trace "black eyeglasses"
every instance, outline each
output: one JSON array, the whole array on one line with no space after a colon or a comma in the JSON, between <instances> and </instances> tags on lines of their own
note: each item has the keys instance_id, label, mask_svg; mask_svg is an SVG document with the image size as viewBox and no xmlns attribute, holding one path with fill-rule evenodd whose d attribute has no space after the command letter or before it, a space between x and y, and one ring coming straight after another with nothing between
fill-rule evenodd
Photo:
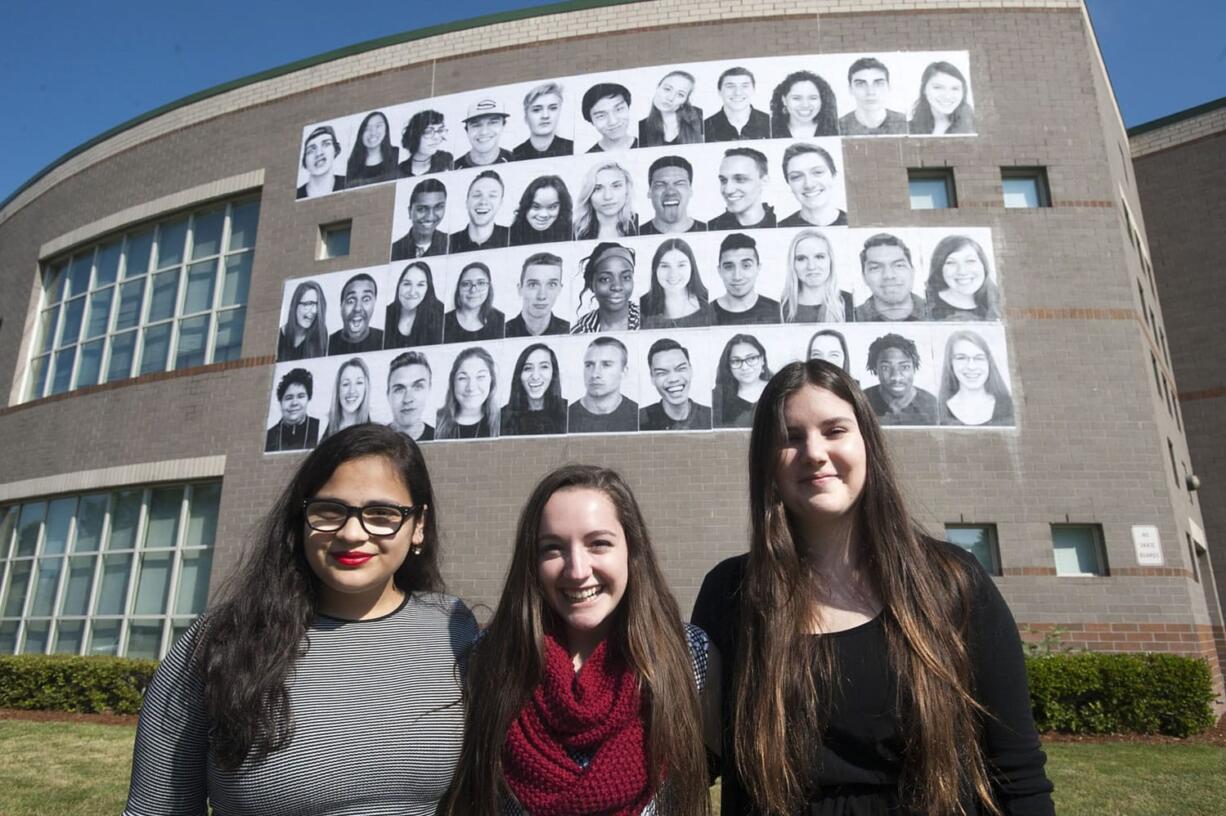
<instances>
[{"instance_id":1,"label":"black eyeglasses","mask_svg":"<svg viewBox=\"0 0 1226 816\"><path fill-rule=\"evenodd\" d=\"M408 506L375 504L358 507L327 499L304 499L303 506L306 523L312 529L322 532L337 532L346 525L350 517L357 516L362 527L369 534L375 536L387 536L396 534L410 517L418 517L426 505L414 505Z\"/></svg>"}]
</instances>

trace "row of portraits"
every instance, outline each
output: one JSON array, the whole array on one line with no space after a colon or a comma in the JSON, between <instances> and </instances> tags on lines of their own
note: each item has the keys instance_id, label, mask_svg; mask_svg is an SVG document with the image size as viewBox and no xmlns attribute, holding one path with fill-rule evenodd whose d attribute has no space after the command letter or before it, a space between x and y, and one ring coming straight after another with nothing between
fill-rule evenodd
<instances>
[{"instance_id":1,"label":"row of portraits","mask_svg":"<svg viewBox=\"0 0 1226 816\"><path fill-rule=\"evenodd\" d=\"M573 240L614 239L637 235L678 234L799 226L847 226L847 198L841 145L838 139L812 139L731 147L708 145L582 156L546 169L531 164L467 170L435 177L397 181L389 259L398 260Z\"/></svg>"},{"instance_id":2,"label":"row of portraits","mask_svg":"<svg viewBox=\"0 0 1226 816\"><path fill-rule=\"evenodd\" d=\"M418 100L313 123L303 128L298 163L297 198L309 198L400 178L527 160L685 144L834 136L962 136L976 133L968 51L864 53L858 54L797 55L655 66L526 82Z\"/></svg>"},{"instance_id":3,"label":"row of portraits","mask_svg":"<svg viewBox=\"0 0 1226 816\"><path fill-rule=\"evenodd\" d=\"M525 338L494 344L455 344L281 363L275 367L265 435L265 452L304 450L349 425L367 422L387 424L419 441L569 434L743 429L751 426L754 408L772 372L795 360L819 358L843 368L859 381L873 410L886 426L1012 427L1016 424L1004 329L998 322L969 327L926 325L807 327L729 327L706 331L688 330L643 332L635 334Z\"/></svg>"},{"instance_id":4,"label":"row of portraits","mask_svg":"<svg viewBox=\"0 0 1226 816\"><path fill-rule=\"evenodd\" d=\"M992 322L1003 316L990 228L811 228L624 238L619 241L570 242L420 259L289 280L284 284L276 354L279 362L462 342L486 342L525 337L628 332L643 330L785 324Z\"/></svg>"}]
</instances>

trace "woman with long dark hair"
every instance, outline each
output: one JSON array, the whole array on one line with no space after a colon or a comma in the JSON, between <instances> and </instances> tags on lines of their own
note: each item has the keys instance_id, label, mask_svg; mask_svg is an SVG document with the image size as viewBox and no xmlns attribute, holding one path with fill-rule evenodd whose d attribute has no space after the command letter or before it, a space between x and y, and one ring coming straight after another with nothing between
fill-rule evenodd
<instances>
[{"instance_id":1,"label":"woman with long dark hair","mask_svg":"<svg viewBox=\"0 0 1226 816\"><path fill-rule=\"evenodd\" d=\"M433 814L452 774L461 742L463 711L457 662L477 634L475 620L460 600L440 594L438 517L427 467L417 446L404 435L381 425L365 424L334 435L307 455L239 560L219 599L175 642L146 690L137 733L126 813L257 813L272 816L311 813L362 813Z\"/></svg>"},{"instance_id":2,"label":"woman with long dark hair","mask_svg":"<svg viewBox=\"0 0 1226 816\"><path fill-rule=\"evenodd\" d=\"M843 369L819 359L785 366L767 385L755 416L749 451L750 553L721 562L705 579L692 616L725 655L723 789L723 816L750 814L1054 814L1051 790L1031 713L1019 632L995 585L970 553L927 536L908 512L879 424L863 393Z\"/></svg>"},{"instance_id":3,"label":"woman with long dark hair","mask_svg":"<svg viewBox=\"0 0 1226 816\"><path fill-rule=\"evenodd\" d=\"M454 309L445 315L443 327L443 338L446 343L502 339L504 335L505 315L493 306L494 295L491 271L484 262L474 261L465 265L457 279L453 299Z\"/></svg>"},{"instance_id":4,"label":"woman with long dark hair","mask_svg":"<svg viewBox=\"0 0 1226 816\"><path fill-rule=\"evenodd\" d=\"M653 256L649 292L641 298L640 307L643 329L704 327L713 323L708 292L700 277L696 258L688 242L679 238L669 238L660 243Z\"/></svg>"},{"instance_id":5,"label":"woman with long dark hair","mask_svg":"<svg viewBox=\"0 0 1226 816\"><path fill-rule=\"evenodd\" d=\"M484 347L474 346L463 349L454 360L448 379L447 391L443 406L438 409L435 435L435 439L460 439L496 437L500 435L500 413L495 403L497 384L496 367L492 356Z\"/></svg>"},{"instance_id":6,"label":"woman with long dark hair","mask_svg":"<svg viewBox=\"0 0 1226 816\"><path fill-rule=\"evenodd\" d=\"M819 136L835 136L839 135L837 100L833 91L827 82L817 74L806 70L800 70L787 75L773 91L770 102L771 134L774 138L797 138Z\"/></svg>"},{"instance_id":7,"label":"woman with long dark hair","mask_svg":"<svg viewBox=\"0 0 1226 816\"><path fill-rule=\"evenodd\" d=\"M404 267L398 280L394 301L386 307L384 334L384 349L405 348L442 343L444 312L443 304L436 295L430 266L422 261L413 261Z\"/></svg>"},{"instance_id":8,"label":"woman with long dark hair","mask_svg":"<svg viewBox=\"0 0 1226 816\"><path fill-rule=\"evenodd\" d=\"M829 329L822 329L812 335L807 346L806 354L804 359L822 359L845 370L849 372L850 358L849 350L846 338L840 331Z\"/></svg>"},{"instance_id":9,"label":"woman with long dark hair","mask_svg":"<svg viewBox=\"0 0 1226 816\"><path fill-rule=\"evenodd\" d=\"M277 362L283 362L325 356L327 352L328 332L326 325L326 299L320 285L314 281L303 281L297 285L291 297L287 318L278 335Z\"/></svg>"},{"instance_id":10,"label":"woman with long dark hair","mask_svg":"<svg viewBox=\"0 0 1226 816\"><path fill-rule=\"evenodd\" d=\"M709 811L703 731L706 679L718 676L718 659L701 630L684 624L655 557L642 514L628 486L615 471L587 465L567 465L545 476L533 491L520 516L508 577L492 621L471 654L464 692L468 710L461 760L440 812L446 816L658 813L673 816L701 816Z\"/></svg>"},{"instance_id":11,"label":"woman with long dark hair","mask_svg":"<svg viewBox=\"0 0 1226 816\"><path fill-rule=\"evenodd\" d=\"M718 361L713 396L713 427L746 428L751 427L756 404L771 374L765 347L755 336L748 334L736 334L728 340Z\"/></svg>"},{"instance_id":12,"label":"woman with long dark hair","mask_svg":"<svg viewBox=\"0 0 1226 816\"><path fill-rule=\"evenodd\" d=\"M988 345L980 334L968 330L957 330L950 335L946 344L938 399L939 411L939 424L957 426L989 426L1012 425L1014 421L1014 406L1009 389Z\"/></svg>"},{"instance_id":13,"label":"woman with long dark hair","mask_svg":"<svg viewBox=\"0 0 1226 816\"><path fill-rule=\"evenodd\" d=\"M364 117L358 129L354 146L348 161L346 177L346 189L364 185L394 180L398 175L398 151L390 142L390 129L387 118L381 111L373 111Z\"/></svg>"},{"instance_id":14,"label":"woman with long dark hair","mask_svg":"<svg viewBox=\"0 0 1226 816\"><path fill-rule=\"evenodd\" d=\"M398 175L403 178L442 172L452 169L453 157L451 153L440 148L445 144L447 131L444 115L436 110L429 109L416 112L407 122L402 132L401 145L406 152L407 158L398 164Z\"/></svg>"},{"instance_id":15,"label":"woman with long dark hair","mask_svg":"<svg viewBox=\"0 0 1226 816\"><path fill-rule=\"evenodd\" d=\"M672 70L661 79L653 95L649 115L639 122L639 147L652 147L683 144L699 144L703 142L703 112L690 102L696 82L694 75L682 70Z\"/></svg>"},{"instance_id":16,"label":"woman with long dark hair","mask_svg":"<svg viewBox=\"0 0 1226 816\"><path fill-rule=\"evenodd\" d=\"M931 319L942 321L980 321L999 320L1001 316L999 289L989 275L989 264L986 252L978 242L968 236L950 235L943 238L934 248L926 288L926 299Z\"/></svg>"},{"instance_id":17,"label":"woman with long dark hair","mask_svg":"<svg viewBox=\"0 0 1226 816\"><path fill-rule=\"evenodd\" d=\"M573 204L565 183L558 175L545 175L533 179L522 194L510 229L510 245L519 246L572 240L572 218Z\"/></svg>"},{"instance_id":18,"label":"woman with long dark hair","mask_svg":"<svg viewBox=\"0 0 1226 816\"><path fill-rule=\"evenodd\" d=\"M545 343L535 343L528 346L521 352L511 373L511 384L509 401L500 411L500 436L525 435L544 435L565 433L567 426L567 403L562 394L561 377L555 352Z\"/></svg>"},{"instance_id":19,"label":"woman with long dark hair","mask_svg":"<svg viewBox=\"0 0 1226 816\"><path fill-rule=\"evenodd\" d=\"M967 85L964 75L957 67L947 62L940 61L928 64L921 77L919 96L912 109L908 132L915 135L973 134L975 130L974 110L967 100Z\"/></svg>"}]
</instances>

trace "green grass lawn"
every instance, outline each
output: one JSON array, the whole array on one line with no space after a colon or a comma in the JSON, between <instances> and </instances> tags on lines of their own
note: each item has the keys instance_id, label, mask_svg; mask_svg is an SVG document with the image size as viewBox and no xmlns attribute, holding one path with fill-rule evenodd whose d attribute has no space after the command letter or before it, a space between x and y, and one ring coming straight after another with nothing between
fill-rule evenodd
<instances>
[{"instance_id":1,"label":"green grass lawn","mask_svg":"<svg viewBox=\"0 0 1226 816\"><path fill-rule=\"evenodd\" d=\"M1049 772L1056 786L1057 811L1062 816L1221 816L1226 813L1226 749L1207 745L1107 743L1103 744L1050 743L1046 746ZM93 816L120 813L124 804L135 728L122 726L0 720L0 812L6 816Z\"/></svg>"}]
</instances>

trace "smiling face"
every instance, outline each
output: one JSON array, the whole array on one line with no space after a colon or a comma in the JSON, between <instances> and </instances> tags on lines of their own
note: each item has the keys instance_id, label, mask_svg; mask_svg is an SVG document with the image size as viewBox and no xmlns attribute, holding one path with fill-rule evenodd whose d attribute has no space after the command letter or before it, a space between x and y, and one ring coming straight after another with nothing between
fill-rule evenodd
<instances>
[{"instance_id":1,"label":"smiling face","mask_svg":"<svg viewBox=\"0 0 1226 816\"><path fill-rule=\"evenodd\" d=\"M615 219L627 202L628 192L625 175L618 170L610 168L597 171L590 201L593 208L600 216L609 219Z\"/></svg>"},{"instance_id":2,"label":"smiling face","mask_svg":"<svg viewBox=\"0 0 1226 816\"><path fill-rule=\"evenodd\" d=\"M788 511L807 530L816 531L844 525L849 522L863 491L867 472L867 459L865 445L851 405L831 392L811 385L806 385L785 400L783 414L787 438L778 450L774 477L780 498Z\"/></svg>"},{"instance_id":3,"label":"smiling face","mask_svg":"<svg viewBox=\"0 0 1226 816\"><path fill-rule=\"evenodd\" d=\"M442 192L428 192L416 195L409 207L412 233L416 236L428 240L444 218L446 206L446 194Z\"/></svg>"},{"instance_id":4,"label":"smiling face","mask_svg":"<svg viewBox=\"0 0 1226 816\"><path fill-rule=\"evenodd\" d=\"M818 335L812 339L809 350L809 359L820 359L831 363L841 368L845 368L846 361L842 346L836 337L829 335Z\"/></svg>"},{"instance_id":5,"label":"smiling face","mask_svg":"<svg viewBox=\"0 0 1226 816\"><path fill-rule=\"evenodd\" d=\"M686 103L693 90L693 83L688 79L678 74L670 74L659 83L653 97L653 106L663 113L673 113Z\"/></svg>"},{"instance_id":6,"label":"smiling face","mask_svg":"<svg viewBox=\"0 0 1226 816\"><path fill-rule=\"evenodd\" d=\"M420 363L397 367L389 376L387 392L388 403L391 410L393 423L402 428L410 428L420 421L430 394L431 380L431 371Z\"/></svg>"},{"instance_id":7,"label":"smiling face","mask_svg":"<svg viewBox=\"0 0 1226 816\"><path fill-rule=\"evenodd\" d=\"M889 397L896 400L906 398L912 394L914 387L914 379L916 372L915 363L903 350L896 348L887 348L879 355L874 373L877 375L881 388Z\"/></svg>"},{"instance_id":8,"label":"smiling face","mask_svg":"<svg viewBox=\"0 0 1226 816\"><path fill-rule=\"evenodd\" d=\"M519 285L519 292L523 303L522 310L525 315L538 319L543 319L550 315L562 288L562 269L558 266L542 264L532 264L524 270L522 281Z\"/></svg>"},{"instance_id":9,"label":"smiling face","mask_svg":"<svg viewBox=\"0 0 1226 816\"><path fill-rule=\"evenodd\" d=\"M506 121L504 115L492 114L469 119L465 124L465 129L474 152L480 155L489 155L497 152L502 131Z\"/></svg>"},{"instance_id":10,"label":"smiling face","mask_svg":"<svg viewBox=\"0 0 1226 816\"><path fill-rule=\"evenodd\" d=\"M970 340L960 339L953 344L951 351L952 368L960 389L979 390L984 388L990 371L990 365L988 356L982 349Z\"/></svg>"},{"instance_id":11,"label":"smiling face","mask_svg":"<svg viewBox=\"0 0 1226 816\"><path fill-rule=\"evenodd\" d=\"M593 398L607 397L619 391L626 368L626 361L621 350L614 345L590 345L584 356L584 382L587 395Z\"/></svg>"},{"instance_id":12,"label":"smiling face","mask_svg":"<svg viewBox=\"0 0 1226 816\"><path fill-rule=\"evenodd\" d=\"M785 176L788 186L802 208L808 211L817 211L829 205L834 183L834 174L821 155L814 152L805 152L797 155L788 162Z\"/></svg>"},{"instance_id":13,"label":"smiling face","mask_svg":"<svg viewBox=\"0 0 1226 816\"><path fill-rule=\"evenodd\" d=\"M467 414L480 413L491 389L492 375L485 362L479 356L471 355L462 362L456 371L453 382L453 393L462 412Z\"/></svg>"},{"instance_id":14,"label":"smiling face","mask_svg":"<svg viewBox=\"0 0 1226 816\"><path fill-rule=\"evenodd\" d=\"M293 383L286 387L280 400L282 419L286 424L297 425L305 418L309 398L305 387L299 383Z\"/></svg>"},{"instance_id":15,"label":"smiling face","mask_svg":"<svg viewBox=\"0 0 1226 816\"><path fill-rule=\"evenodd\" d=\"M530 227L536 231L543 232L550 228L556 221L559 215L561 204L557 190L551 186L543 186L535 191L526 218Z\"/></svg>"},{"instance_id":16,"label":"smiling face","mask_svg":"<svg viewBox=\"0 0 1226 816\"><path fill-rule=\"evenodd\" d=\"M687 355L681 349L671 349L658 352L650 360L650 374L652 382L663 401L678 407L683 406L688 402L692 377L692 369Z\"/></svg>"},{"instance_id":17,"label":"smiling face","mask_svg":"<svg viewBox=\"0 0 1226 816\"><path fill-rule=\"evenodd\" d=\"M668 250L661 258L656 269L656 276L660 285L666 292L675 293L685 291L691 279L693 272L692 265L687 255L679 249Z\"/></svg>"},{"instance_id":18,"label":"smiling face","mask_svg":"<svg viewBox=\"0 0 1226 816\"><path fill-rule=\"evenodd\" d=\"M294 318L298 327L304 331L313 327L318 316L319 304L319 295L316 290L308 288L303 293L295 310Z\"/></svg>"},{"instance_id":19,"label":"smiling face","mask_svg":"<svg viewBox=\"0 0 1226 816\"><path fill-rule=\"evenodd\" d=\"M408 556L410 547L420 545L424 539L425 519L407 519L395 534L388 536L373 536L366 532L357 518L350 517L339 531L322 532L306 527L303 554L312 571L320 580L320 607L325 611L350 599L367 599L372 602L395 594L394 575ZM373 504L408 506L413 504L413 497L390 462L381 456L369 456L350 460L339 465L327 482L318 489L313 498L328 499L361 508Z\"/></svg>"},{"instance_id":20,"label":"smiling face","mask_svg":"<svg viewBox=\"0 0 1226 816\"><path fill-rule=\"evenodd\" d=\"M376 287L371 281L359 279L348 282L343 289L340 307L344 331L350 341L360 341L366 337L376 301Z\"/></svg>"},{"instance_id":21,"label":"smiling face","mask_svg":"<svg viewBox=\"0 0 1226 816\"><path fill-rule=\"evenodd\" d=\"M817 87L813 82L806 80L794 82L783 96L783 102L784 108L792 123L799 124L811 124L817 117L821 109L821 98Z\"/></svg>"},{"instance_id":22,"label":"smiling face","mask_svg":"<svg viewBox=\"0 0 1226 816\"><path fill-rule=\"evenodd\" d=\"M725 156L721 162L719 172L720 190L729 212L736 214L750 209L760 203L765 177L760 173L756 162L751 157L739 156Z\"/></svg>"},{"instance_id":23,"label":"smiling face","mask_svg":"<svg viewBox=\"0 0 1226 816\"><path fill-rule=\"evenodd\" d=\"M625 98L619 95L599 99L590 110L590 122L601 134L604 140L611 143L621 142L626 136L630 120L630 112L629 105Z\"/></svg>"},{"instance_id":24,"label":"smiling face","mask_svg":"<svg viewBox=\"0 0 1226 816\"><path fill-rule=\"evenodd\" d=\"M402 276L397 289L397 295L402 311L411 313L421 304L429 289L426 273L420 267L414 266L406 270Z\"/></svg>"},{"instance_id":25,"label":"smiling face","mask_svg":"<svg viewBox=\"0 0 1226 816\"><path fill-rule=\"evenodd\" d=\"M733 377L739 384L749 384L761 379L762 372L765 362L762 352L755 346L749 343L735 343L729 351L729 366Z\"/></svg>"},{"instance_id":26,"label":"smiling face","mask_svg":"<svg viewBox=\"0 0 1226 816\"><path fill-rule=\"evenodd\" d=\"M458 298L457 307L470 311L479 309L489 296L490 282L489 277L481 267L472 266L464 270L461 274L457 286Z\"/></svg>"},{"instance_id":27,"label":"smiling face","mask_svg":"<svg viewBox=\"0 0 1226 816\"><path fill-rule=\"evenodd\" d=\"M743 298L752 293L759 273L759 260L755 250L747 248L728 249L720 254L719 273L728 294L735 298Z\"/></svg>"},{"instance_id":28,"label":"smiling face","mask_svg":"<svg viewBox=\"0 0 1226 816\"><path fill-rule=\"evenodd\" d=\"M526 394L531 400L541 400L544 396L550 385L555 374L550 354L545 349L536 349L528 355L519 373L520 380Z\"/></svg>"},{"instance_id":29,"label":"smiling face","mask_svg":"<svg viewBox=\"0 0 1226 816\"><path fill-rule=\"evenodd\" d=\"M986 271L978 254L972 246L966 245L948 255L942 267L942 276L948 288L954 292L966 296L974 296L980 289L986 280Z\"/></svg>"},{"instance_id":30,"label":"smiling face","mask_svg":"<svg viewBox=\"0 0 1226 816\"><path fill-rule=\"evenodd\" d=\"M882 245L869 248L865 254L863 270L864 278L874 297L885 305L901 305L910 299L914 274L912 266L901 247L893 245Z\"/></svg>"},{"instance_id":31,"label":"smiling face","mask_svg":"<svg viewBox=\"0 0 1226 816\"><path fill-rule=\"evenodd\" d=\"M366 123L361 134L361 143L369 150L373 150L379 147L387 135L387 124L385 119L381 116L376 115L370 118Z\"/></svg>"},{"instance_id":32,"label":"smiling face","mask_svg":"<svg viewBox=\"0 0 1226 816\"><path fill-rule=\"evenodd\" d=\"M634 269L626 259L619 257L608 257L599 262L593 279L592 290L601 308L608 312L617 312L626 308L633 292L634 282Z\"/></svg>"},{"instance_id":33,"label":"smiling face","mask_svg":"<svg viewBox=\"0 0 1226 816\"><path fill-rule=\"evenodd\" d=\"M825 240L815 237L807 237L796 244L792 260L793 271L801 289L818 289L826 284L831 274L831 256L829 246Z\"/></svg>"},{"instance_id":34,"label":"smiling face","mask_svg":"<svg viewBox=\"0 0 1226 816\"><path fill-rule=\"evenodd\" d=\"M309 140L305 146L303 162L305 168L311 176L324 177L331 175L334 162L339 150L332 136L327 133L321 133Z\"/></svg>"},{"instance_id":35,"label":"smiling face","mask_svg":"<svg viewBox=\"0 0 1226 816\"><path fill-rule=\"evenodd\" d=\"M719 93L725 109L730 112L742 113L750 108L754 91L754 82L751 77L744 75L729 75L724 78L719 87Z\"/></svg>"},{"instance_id":36,"label":"smiling face","mask_svg":"<svg viewBox=\"0 0 1226 816\"><path fill-rule=\"evenodd\" d=\"M466 200L466 206L471 223L476 226L486 226L492 223L501 205L503 194L503 186L496 180L492 178L482 178L477 180L470 186Z\"/></svg>"},{"instance_id":37,"label":"smiling face","mask_svg":"<svg viewBox=\"0 0 1226 816\"><path fill-rule=\"evenodd\" d=\"M572 650L589 649L605 637L615 612L626 591L629 569L628 545L616 509L605 493L588 488L570 488L556 491L545 504L540 521L537 568L541 591L548 605L558 616Z\"/></svg>"},{"instance_id":38,"label":"smiling face","mask_svg":"<svg viewBox=\"0 0 1226 816\"><path fill-rule=\"evenodd\" d=\"M889 81L885 72L877 68L864 68L852 75L850 82L850 89L859 109L868 113L877 113L884 109L889 92Z\"/></svg>"},{"instance_id":39,"label":"smiling face","mask_svg":"<svg viewBox=\"0 0 1226 816\"><path fill-rule=\"evenodd\" d=\"M532 136L545 137L551 136L556 130L560 117L560 111L562 104L561 98L554 94L544 94L533 100L527 107L525 111L525 120Z\"/></svg>"},{"instance_id":40,"label":"smiling face","mask_svg":"<svg viewBox=\"0 0 1226 816\"><path fill-rule=\"evenodd\" d=\"M963 83L955 77L941 72L936 72L929 79L924 88L924 96L930 107L934 113L943 116L949 116L956 110L963 100L964 94Z\"/></svg>"},{"instance_id":41,"label":"smiling face","mask_svg":"<svg viewBox=\"0 0 1226 816\"><path fill-rule=\"evenodd\" d=\"M354 417L365 402L368 386L366 376L360 367L353 365L347 365L341 370L338 381L338 393L341 407L346 417Z\"/></svg>"}]
</instances>

